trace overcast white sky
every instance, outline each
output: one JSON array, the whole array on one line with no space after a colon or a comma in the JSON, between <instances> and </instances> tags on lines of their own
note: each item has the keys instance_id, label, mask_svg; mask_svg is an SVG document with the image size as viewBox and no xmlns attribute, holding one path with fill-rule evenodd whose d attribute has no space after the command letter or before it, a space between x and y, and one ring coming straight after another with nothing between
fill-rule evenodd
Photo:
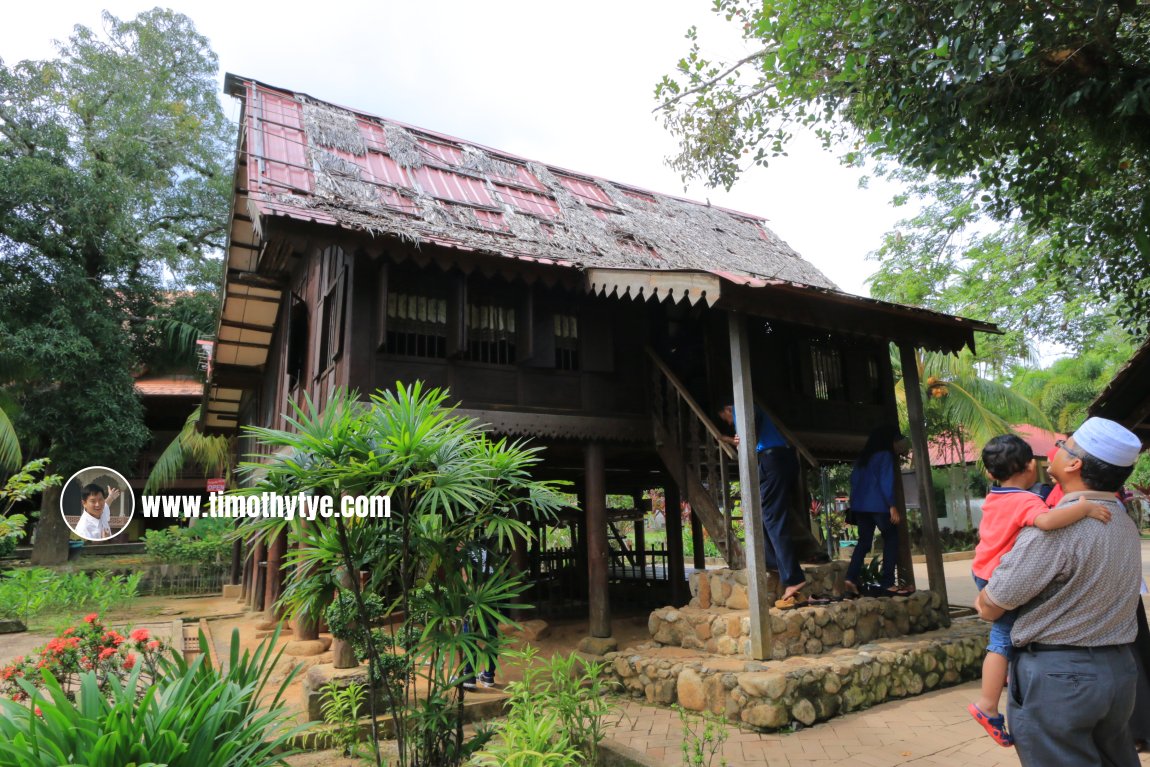
<instances>
[{"instance_id":1,"label":"overcast white sky","mask_svg":"<svg viewBox=\"0 0 1150 767\"><path fill-rule=\"evenodd\" d=\"M890 207L894 189L880 182L859 190L859 171L844 168L812 140L797 143L789 157L746 174L730 193L694 184L685 192L677 174L664 165L676 144L652 113L654 85L689 48L683 34L691 24L699 25L704 41L726 39L732 54L739 54L739 41L711 11L711 0L587 0L577 3L463 0L293 3L260 1L175 0L167 5L190 16L220 58L221 74L231 72L554 165L667 193L678 194L766 217L772 229L846 291L867 295L864 280L877 266L864 258L907 211ZM7 5L0 31L0 56L6 63L54 55L51 40L66 38L76 23L99 27L101 7L127 19L155 3L112 0L48 0ZM227 97L228 114L238 113Z\"/></svg>"}]
</instances>

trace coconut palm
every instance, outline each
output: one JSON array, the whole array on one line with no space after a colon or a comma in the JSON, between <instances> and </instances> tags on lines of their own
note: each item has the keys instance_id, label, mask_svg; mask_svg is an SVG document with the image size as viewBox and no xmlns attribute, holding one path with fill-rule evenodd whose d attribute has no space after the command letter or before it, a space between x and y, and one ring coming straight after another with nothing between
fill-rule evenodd
<instances>
[{"instance_id":1,"label":"coconut palm","mask_svg":"<svg viewBox=\"0 0 1150 767\"><path fill-rule=\"evenodd\" d=\"M915 355L930 435L951 439L961 457L967 441L981 447L994 436L1013 432L1011 424L1026 423L1046 429L1052 428L1050 421L1039 406L1004 384L982 377L979 373L975 354L966 349L956 355L917 350ZM896 398L899 404L900 420L907 423L905 393L898 353L892 353L892 362L899 380L896 384Z\"/></svg>"},{"instance_id":2,"label":"coconut palm","mask_svg":"<svg viewBox=\"0 0 1150 767\"><path fill-rule=\"evenodd\" d=\"M163 452L150 473L143 490L144 494L152 494L173 482L188 463L198 465L207 473L231 478L231 444L227 437L204 435L195 428L200 416L200 407L197 406L187 419L181 430Z\"/></svg>"},{"instance_id":3,"label":"coconut palm","mask_svg":"<svg viewBox=\"0 0 1150 767\"><path fill-rule=\"evenodd\" d=\"M13 425L4 409L0 406L0 472L15 472L23 464L21 448Z\"/></svg>"}]
</instances>

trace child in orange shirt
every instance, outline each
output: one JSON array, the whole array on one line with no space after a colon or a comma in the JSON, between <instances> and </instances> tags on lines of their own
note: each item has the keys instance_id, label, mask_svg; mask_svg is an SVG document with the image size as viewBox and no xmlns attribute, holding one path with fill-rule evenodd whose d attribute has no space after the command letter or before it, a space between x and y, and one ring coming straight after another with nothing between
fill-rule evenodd
<instances>
[{"instance_id":1,"label":"child in orange shirt","mask_svg":"<svg viewBox=\"0 0 1150 767\"><path fill-rule=\"evenodd\" d=\"M1011 550L1021 529L1031 525L1047 531L1066 527L1089 516L1108 524L1110 512L1100 505L1081 499L1075 503L1055 509L1048 508L1042 497L1027 490L1037 482L1037 468L1031 447L1017 435L1002 435L989 440L982 453L982 460L987 473L996 483L983 505L979 533L972 570L975 581L980 590L985 587L1003 556ZM986 657L983 664L980 698L968 707L971 714L997 743L1005 747L1013 746L1013 739L1007 731L1004 717L997 708L1005 682L1009 660L1015 652L1009 636L1018 611L1010 611L992 623Z\"/></svg>"}]
</instances>

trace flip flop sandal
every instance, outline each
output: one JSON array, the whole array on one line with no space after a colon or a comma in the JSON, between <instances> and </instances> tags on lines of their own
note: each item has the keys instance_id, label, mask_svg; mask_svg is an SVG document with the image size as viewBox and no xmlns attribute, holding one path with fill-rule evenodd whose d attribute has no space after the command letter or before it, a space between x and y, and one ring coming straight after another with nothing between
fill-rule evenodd
<instances>
[{"instance_id":1,"label":"flip flop sandal","mask_svg":"<svg viewBox=\"0 0 1150 767\"><path fill-rule=\"evenodd\" d=\"M798 593L787 598L776 600L773 607L783 610L792 609L806 605L809 600Z\"/></svg>"},{"instance_id":2,"label":"flip flop sandal","mask_svg":"<svg viewBox=\"0 0 1150 767\"><path fill-rule=\"evenodd\" d=\"M995 742L1004 747L1012 747L1014 743L1013 737L1006 731L1005 718L1002 714L992 717L987 716L977 705L972 703L968 706L968 710L974 719L985 729L987 733Z\"/></svg>"},{"instance_id":3,"label":"flip flop sandal","mask_svg":"<svg viewBox=\"0 0 1150 767\"><path fill-rule=\"evenodd\" d=\"M816 606L827 605L832 603L833 599L826 597L810 597L807 601L808 605Z\"/></svg>"}]
</instances>

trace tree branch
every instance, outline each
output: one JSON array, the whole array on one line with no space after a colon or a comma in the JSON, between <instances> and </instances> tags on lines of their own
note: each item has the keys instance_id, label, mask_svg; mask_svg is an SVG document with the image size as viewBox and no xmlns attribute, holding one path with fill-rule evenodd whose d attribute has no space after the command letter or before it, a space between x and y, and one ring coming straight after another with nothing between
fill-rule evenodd
<instances>
[{"instance_id":1,"label":"tree branch","mask_svg":"<svg viewBox=\"0 0 1150 767\"><path fill-rule=\"evenodd\" d=\"M667 111L674 105L690 95L708 89L736 70L756 59L776 50L777 46L768 46L741 59L721 73L706 81L684 91L666 100L651 112Z\"/></svg>"}]
</instances>

